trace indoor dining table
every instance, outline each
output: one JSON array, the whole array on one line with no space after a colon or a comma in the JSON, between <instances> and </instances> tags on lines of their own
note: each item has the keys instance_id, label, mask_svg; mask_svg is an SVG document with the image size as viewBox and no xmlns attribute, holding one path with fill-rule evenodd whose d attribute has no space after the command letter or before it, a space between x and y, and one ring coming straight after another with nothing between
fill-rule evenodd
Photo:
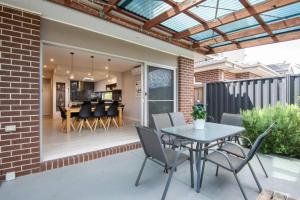
<instances>
[{"instance_id":1,"label":"indoor dining table","mask_svg":"<svg viewBox=\"0 0 300 200\"><path fill-rule=\"evenodd\" d=\"M198 194L200 191L200 185L203 175L201 168L203 164L203 158L202 154L207 146L212 143L221 139L225 139L228 137L240 134L245 131L245 128L237 126L235 126L206 122L204 129L194 129L193 125L191 124L179 126L164 128L161 131L165 134L173 135L179 138L183 138L194 142L197 144L195 149L196 153L196 162L195 162L197 173L196 186L196 190Z\"/></svg>"}]
</instances>

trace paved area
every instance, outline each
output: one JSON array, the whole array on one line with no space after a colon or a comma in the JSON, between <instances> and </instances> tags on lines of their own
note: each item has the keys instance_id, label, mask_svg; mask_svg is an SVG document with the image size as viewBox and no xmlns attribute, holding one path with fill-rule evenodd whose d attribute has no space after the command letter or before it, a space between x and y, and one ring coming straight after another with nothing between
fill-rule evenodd
<instances>
[{"instance_id":1,"label":"paved area","mask_svg":"<svg viewBox=\"0 0 300 200\"><path fill-rule=\"evenodd\" d=\"M76 200L133 200L137 199L151 200L160 199L167 177L159 166L148 161L139 186L135 188L134 183L143 160L143 154L142 150L136 150L76 165L41 173L20 177L15 180L8 182L4 182L0 187L0 200L65 200L69 199ZM218 177L214 176L215 171L215 167L208 163L206 168L203 186L200 193L196 193L189 185L189 167L188 163L178 168L170 187L167 198L172 200L176 199L183 200L236 200L243 199L241 194L235 181L230 173L221 169ZM285 192L295 197L300 197L300 161L298 160L267 156L261 156L270 175L267 180L264 175L256 160L252 161L255 170L263 188ZM246 167L239 175L249 200L255 200L258 195L258 191L254 181Z\"/></svg>"}]
</instances>

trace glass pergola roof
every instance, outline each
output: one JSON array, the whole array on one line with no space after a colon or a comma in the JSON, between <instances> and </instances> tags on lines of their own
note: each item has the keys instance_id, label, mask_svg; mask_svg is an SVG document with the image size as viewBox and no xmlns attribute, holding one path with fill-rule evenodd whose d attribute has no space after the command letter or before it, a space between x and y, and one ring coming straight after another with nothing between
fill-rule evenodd
<instances>
[{"instance_id":1,"label":"glass pergola roof","mask_svg":"<svg viewBox=\"0 0 300 200\"><path fill-rule=\"evenodd\" d=\"M207 48L208 50L220 47L258 39L266 37L274 38L275 35L288 34L294 32L300 33L300 0L277 1L273 0L200 0L131 0L108 1L107 0L97 0L109 5L112 1L117 9L111 8L118 13L118 9L136 16L143 18L141 29L145 33L156 28L162 28L163 31L169 31L169 41L172 41L172 37L178 41L185 40L192 43L193 48L195 46ZM244 7L245 1L249 6ZM249 11L249 7L254 9ZM242 15L237 13L243 13ZM270 24L272 28L269 28Z\"/></svg>"}]
</instances>

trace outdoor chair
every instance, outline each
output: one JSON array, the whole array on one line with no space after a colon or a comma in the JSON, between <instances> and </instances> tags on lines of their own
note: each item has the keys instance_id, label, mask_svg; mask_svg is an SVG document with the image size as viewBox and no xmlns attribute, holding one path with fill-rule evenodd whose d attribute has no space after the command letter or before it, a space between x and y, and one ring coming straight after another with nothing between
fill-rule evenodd
<instances>
[{"instance_id":1,"label":"outdoor chair","mask_svg":"<svg viewBox=\"0 0 300 200\"><path fill-rule=\"evenodd\" d=\"M96 108L93 114L94 119L95 118L93 123L92 126L93 128L94 126L94 130L95 132L98 125L103 127L106 131L106 127L104 122L103 119L104 118L106 117L105 105L104 101L100 101L98 102L100 103L96 104Z\"/></svg>"},{"instance_id":2,"label":"outdoor chair","mask_svg":"<svg viewBox=\"0 0 300 200\"><path fill-rule=\"evenodd\" d=\"M135 183L135 186L138 186L141 176L147 160L150 160L154 162L163 167L166 167L170 170L166 185L161 199L164 200L166 196L169 187L173 174L177 167L186 161L190 160L191 187L194 188L194 181L193 166L192 159L187 155L181 151L170 149L163 148L161 139L157 133L152 129L144 127L138 126L136 128L145 154L145 158L142 165Z\"/></svg>"},{"instance_id":3,"label":"outdoor chair","mask_svg":"<svg viewBox=\"0 0 300 200\"><path fill-rule=\"evenodd\" d=\"M208 161L233 173L239 187L242 193L245 200L247 200L247 198L237 175L247 164L252 174L260 192L262 191L261 185L260 184L251 166L250 161L251 161L253 157L259 149L265 139L275 126L275 122L267 128L265 132L258 136L258 137L252 147L247 154L246 154L241 146L236 143L235 143L228 141L224 141L225 144L229 144L234 145L238 148L239 148L242 153L244 157L245 158L238 157L231 154L225 151L222 151L222 149L214 150L216 149L211 149L207 150L213 152L208 154L206 152L204 155L204 162L202 166L202 177L200 183L200 187L202 184L203 177L205 166L206 161Z\"/></svg>"},{"instance_id":4,"label":"outdoor chair","mask_svg":"<svg viewBox=\"0 0 300 200\"><path fill-rule=\"evenodd\" d=\"M175 148L191 144L191 141L183 139L177 138L174 136L163 134L161 131L161 129L171 127L173 126L169 116L168 113L162 113L160 114L152 114L153 119L156 132L158 133L162 140L164 146L168 145L172 147L170 148Z\"/></svg>"},{"instance_id":5,"label":"outdoor chair","mask_svg":"<svg viewBox=\"0 0 300 200\"><path fill-rule=\"evenodd\" d=\"M234 126L242 126L242 116L238 114L235 114L223 113L221 120L221 124L233 125ZM227 151L227 152L239 157L244 158L243 154L237 146L230 143L226 144L225 144L221 147L223 151ZM236 143L237 141L240 145L240 139L242 139L247 140L250 145L250 149L252 145L252 144L250 140L246 137L239 135L237 135L230 139L232 140L234 137L235 141ZM266 177L268 177L268 175L257 153L255 153L255 155L258 160L260 165L263 170ZM249 150L248 148L243 148L243 150L246 154L250 151ZM217 168L217 173L218 171L218 166Z\"/></svg>"},{"instance_id":6,"label":"outdoor chair","mask_svg":"<svg viewBox=\"0 0 300 200\"><path fill-rule=\"evenodd\" d=\"M112 121L116 127L119 128L118 124L116 120L116 119L118 115L118 108L119 104L118 101L113 101L109 108L108 107L107 114L107 120L106 125L107 129L110 127Z\"/></svg>"},{"instance_id":7,"label":"outdoor chair","mask_svg":"<svg viewBox=\"0 0 300 200\"><path fill-rule=\"evenodd\" d=\"M85 123L90 130L93 131L93 130L89 122L89 119L92 117L91 104L86 103L82 104L82 105L78 115L79 123L77 128L79 132L80 133L84 124Z\"/></svg>"}]
</instances>

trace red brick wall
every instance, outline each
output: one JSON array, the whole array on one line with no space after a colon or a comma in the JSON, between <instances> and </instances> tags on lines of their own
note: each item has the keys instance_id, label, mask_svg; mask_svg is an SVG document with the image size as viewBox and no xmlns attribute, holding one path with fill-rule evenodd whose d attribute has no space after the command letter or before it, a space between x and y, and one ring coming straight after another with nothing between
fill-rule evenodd
<instances>
[{"instance_id":1,"label":"red brick wall","mask_svg":"<svg viewBox=\"0 0 300 200\"><path fill-rule=\"evenodd\" d=\"M39 170L40 160L39 116L39 75L40 43L40 17L36 15L4 6L0 4L0 41L1 57L0 62L1 66L0 75L0 163L0 179L4 179L5 172L15 171L17 176L31 173ZM6 133L4 129L6 125L16 125L16 132Z\"/></svg>"},{"instance_id":2,"label":"red brick wall","mask_svg":"<svg viewBox=\"0 0 300 200\"><path fill-rule=\"evenodd\" d=\"M257 75L250 72L245 72L243 73L237 73L236 75L236 79L243 79L256 78L260 76L257 76Z\"/></svg>"},{"instance_id":3,"label":"red brick wall","mask_svg":"<svg viewBox=\"0 0 300 200\"><path fill-rule=\"evenodd\" d=\"M231 72L225 71L223 71L224 76L224 80L236 80L237 78L236 79L236 74Z\"/></svg>"},{"instance_id":4,"label":"red brick wall","mask_svg":"<svg viewBox=\"0 0 300 200\"><path fill-rule=\"evenodd\" d=\"M196 82L207 83L221 81L222 79L222 70L218 69L214 69L212 70L211 70L200 72L195 73L195 80Z\"/></svg>"},{"instance_id":5,"label":"red brick wall","mask_svg":"<svg viewBox=\"0 0 300 200\"><path fill-rule=\"evenodd\" d=\"M191 116L190 114L192 110L192 107L194 103L194 60L183 57L178 57L178 108L179 112L183 112L187 121L191 121Z\"/></svg>"}]
</instances>

